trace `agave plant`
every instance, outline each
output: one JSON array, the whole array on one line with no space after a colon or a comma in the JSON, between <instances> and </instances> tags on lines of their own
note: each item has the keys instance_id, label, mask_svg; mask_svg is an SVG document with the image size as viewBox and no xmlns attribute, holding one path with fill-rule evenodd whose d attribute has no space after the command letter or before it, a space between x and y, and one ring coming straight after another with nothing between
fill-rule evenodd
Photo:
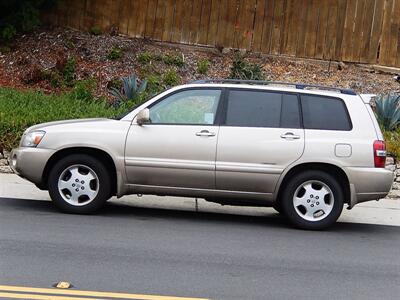
<instances>
[{"instance_id":1,"label":"agave plant","mask_svg":"<svg viewBox=\"0 0 400 300\"><path fill-rule=\"evenodd\" d=\"M380 125L386 131L390 131L396 129L400 124L400 95L392 94L385 94L387 95L382 95L378 97L375 101L375 114Z\"/></svg>"},{"instance_id":2,"label":"agave plant","mask_svg":"<svg viewBox=\"0 0 400 300\"><path fill-rule=\"evenodd\" d=\"M132 75L127 77L122 78L122 82L123 82L121 90L114 87L110 89L109 93L115 97L115 99L114 103L116 104L120 104L127 101L137 101L143 92L145 92L147 86L147 82L146 80L142 80L139 86L138 81L138 79L136 75Z\"/></svg>"}]
</instances>

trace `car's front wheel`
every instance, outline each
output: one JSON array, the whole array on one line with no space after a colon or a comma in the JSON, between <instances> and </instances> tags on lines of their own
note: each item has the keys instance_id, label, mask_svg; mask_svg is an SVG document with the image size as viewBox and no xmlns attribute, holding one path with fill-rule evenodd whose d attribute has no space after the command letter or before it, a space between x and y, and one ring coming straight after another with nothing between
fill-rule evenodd
<instances>
[{"instance_id":1,"label":"car's front wheel","mask_svg":"<svg viewBox=\"0 0 400 300\"><path fill-rule=\"evenodd\" d=\"M324 229L335 223L341 213L343 208L344 198L342 187L334 177L326 172L315 170L311 170L296 175L288 182L283 193L282 202L282 206L286 216L293 225L299 228L306 229L311 229L315 230Z\"/></svg>"},{"instance_id":2,"label":"car's front wheel","mask_svg":"<svg viewBox=\"0 0 400 300\"><path fill-rule=\"evenodd\" d=\"M49 174L48 185L50 196L57 208L64 212L73 213L86 214L93 213L100 209L110 197L111 193L111 178L104 164L95 158L85 154L75 154L66 157L60 160L54 165Z\"/></svg>"}]
</instances>

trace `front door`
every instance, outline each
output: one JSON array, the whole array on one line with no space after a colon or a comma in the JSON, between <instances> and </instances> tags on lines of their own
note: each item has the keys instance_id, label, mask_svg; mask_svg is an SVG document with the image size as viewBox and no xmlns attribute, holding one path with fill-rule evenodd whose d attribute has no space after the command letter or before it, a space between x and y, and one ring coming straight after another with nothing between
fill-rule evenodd
<instances>
[{"instance_id":1,"label":"front door","mask_svg":"<svg viewBox=\"0 0 400 300\"><path fill-rule=\"evenodd\" d=\"M188 188L215 189L215 168L216 148L219 126L215 125L215 121L221 95L221 89L199 89L184 89L173 93L152 104L148 107L150 112L150 123L140 126L134 121L131 126L128 135L126 145L125 161L128 180L130 184L152 186Z\"/></svg>"},{"instance_id":2,"label":"front door","mask_svg":"<svg viewBox=\"0 0 400 300\"><path fill-rule=\"evenodd\" d=\"M299 105L297 94L289 94L259 90L231 89L228 94L225 112L226 116L220 128L217 149L216 174L216 189L265 194L271 198L280 175L284 169L302 155L304 147L304 131L301 127Z\"/></svg>"}]
</instances>

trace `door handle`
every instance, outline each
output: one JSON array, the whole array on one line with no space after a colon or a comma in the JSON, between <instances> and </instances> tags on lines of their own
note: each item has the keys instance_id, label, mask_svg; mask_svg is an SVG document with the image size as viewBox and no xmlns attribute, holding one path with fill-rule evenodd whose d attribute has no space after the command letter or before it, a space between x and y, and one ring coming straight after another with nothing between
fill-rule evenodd
<instances>
[{"instance_id":1,"label":"door handle","mask_svg":"<svg viewBox=\"0 0 400 300\"><path fill-rule=\"evenodd\" d=\"M217 135L213 132L211 132L207 130L201 130L201 131L196 133L196 136L202 136L209 137Z\"/></svg>"},{"instance_id":2,"label":"door handle","mask_svg":"<svg viewBox=\"0 0 400 300\"><path fill-rule=\"evenodd\" d=\"M295 135L295 134L291 132L287 132L287 133L281 135L280 137L284 139L300 139L300 136L299 135Z\"/></svg>"}]
</instances>

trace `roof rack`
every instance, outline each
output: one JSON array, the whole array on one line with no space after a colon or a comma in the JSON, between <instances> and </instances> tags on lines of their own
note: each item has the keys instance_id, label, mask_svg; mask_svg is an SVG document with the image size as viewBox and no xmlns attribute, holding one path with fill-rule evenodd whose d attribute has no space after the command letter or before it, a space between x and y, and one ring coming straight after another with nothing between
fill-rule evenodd
<instances>
[{"instance_id":1,"label":"roof rack","mask_svg":"<svg viewBox=\"0 0 400 300\"><path fill-rule=\"evenodd\" d=\"M310 89L325 90L330 91L334 91L349 95L357 95L357 93L351 89L347 89L325 86L308 84L298 83L294 83L275 81L248 80L232 79L208 79L204 80L197 80L190 83L194 84L217 83L243 84L256 85L278 85L295 87L297 89L303 89L301 90Z\"/></svg>"}]
</instances>

